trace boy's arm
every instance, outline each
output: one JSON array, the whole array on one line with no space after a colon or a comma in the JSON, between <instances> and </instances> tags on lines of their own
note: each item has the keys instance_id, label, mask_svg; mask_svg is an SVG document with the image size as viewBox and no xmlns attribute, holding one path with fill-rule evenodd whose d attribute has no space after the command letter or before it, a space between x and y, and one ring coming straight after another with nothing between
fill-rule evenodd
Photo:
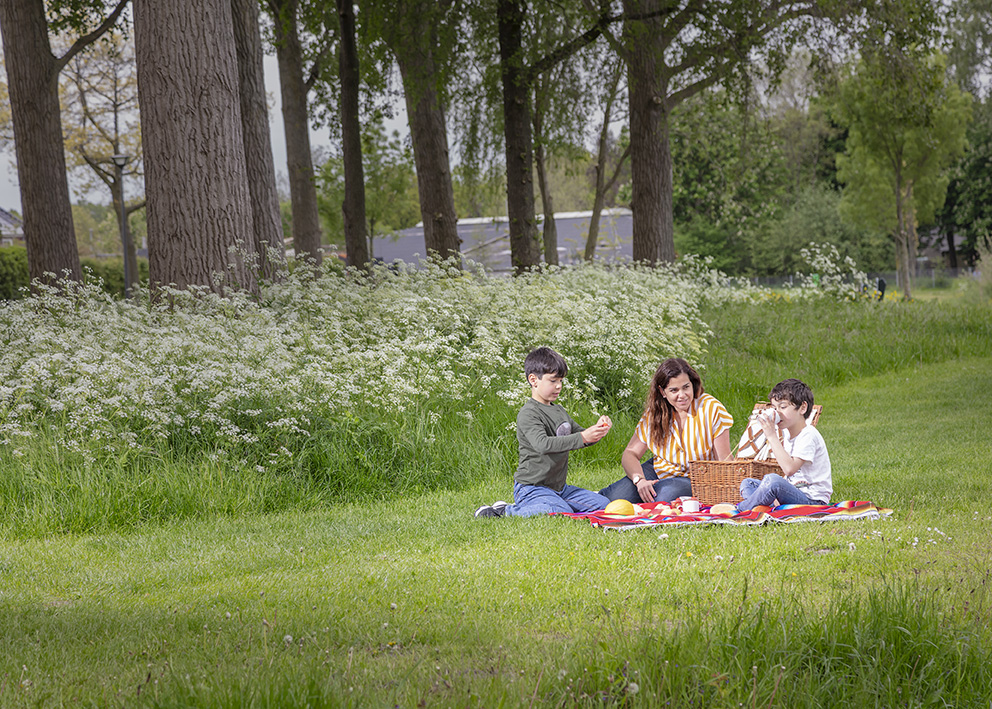
<instances>
[{"instance_id":1,"label":"boy's arm","mask_svg":"<svg viewBox=\"0 0 992 709\"><path fill-rule=\"evenodd\" d=\"M774 456L779 465L782 469L785 477L791 476L795 473L808 461L793 456L786 451L777 434L776 425L772 423L765 417L761 416L759 420L764 433Z\"/></svg>"},{"instance_id":2,"label":"boy's arm","mask_svg":"<svg viewBox=\"0 0 992 709\"><path fill-rule=\"evenodd\" d=\"M532 448L540 453L559 453L579 449L587 445L584 438L584 431L563 436L549 435L545 427L545 423L537 412L522 409L520 413L517 424L518 432L529 444Z\"/></svg>"}]
</instances>

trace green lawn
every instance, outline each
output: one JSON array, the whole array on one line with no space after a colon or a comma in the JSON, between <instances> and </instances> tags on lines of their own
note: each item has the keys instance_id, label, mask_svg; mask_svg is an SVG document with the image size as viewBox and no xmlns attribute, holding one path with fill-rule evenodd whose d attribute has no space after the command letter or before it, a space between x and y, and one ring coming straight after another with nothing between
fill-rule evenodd
<instances>
[{"instance_id":1,"label":"green lawn","mask_svg":"<svg viewBox=\"0 0 992 709\"><path fill-rule=\"evenodd\" d=\"M146 526L133 533L0 540L0 705L7 706L625 706L987 706L992 690L989 595L992 469L988 431L992 429L992 357L909 366L815 390L834 470L835 499L867 499L896 510L889 520L738 528L698 527L606 532L563 518L475 520L471 513L479 503L510 496L510 470L500 479L486 477L463 489L306 512ZM572 483L597 488L619 474L619 467L575 454Z\"/></svg>"}]
</instances>

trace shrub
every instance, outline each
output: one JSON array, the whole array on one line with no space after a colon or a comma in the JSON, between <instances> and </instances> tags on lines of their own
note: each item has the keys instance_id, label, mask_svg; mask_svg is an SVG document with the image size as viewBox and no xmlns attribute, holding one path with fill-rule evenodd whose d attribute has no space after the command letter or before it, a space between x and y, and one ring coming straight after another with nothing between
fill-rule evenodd
<instances>
[{"instance_id":1,"label":"shrub","mask_svg":"<svg viewBox=\"0 0 992 709\"><path fill-rule=\"evenodd\" d=\"M124 296L124 268L123 259L119 258L111 259L82 258L81 265L88 276L101 283L104 290L108 293L122 297ZM148 262L144 259L138 259L138 277L141 282L147 284L148 280Z\"/></svg>"},{"instance_id":2,"label":"shrub","mask_svg":"<svg viewBox=\"0 0 992 709\"><path fill-rule=\"evenodd\" d=\"M26 288L29 284L30 279L26 248L21 246L11 246L9 247L0 247L0 300L10 300L22 297L22 288Z\"/></svg>"}]
</instances>

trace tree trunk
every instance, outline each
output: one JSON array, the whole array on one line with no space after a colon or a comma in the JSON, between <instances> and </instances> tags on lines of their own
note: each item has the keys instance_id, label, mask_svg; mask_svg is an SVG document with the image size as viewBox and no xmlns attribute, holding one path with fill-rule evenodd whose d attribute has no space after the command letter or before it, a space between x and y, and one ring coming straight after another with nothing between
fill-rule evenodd
<instances>
[{"instance_id":1,"label":"tree trunk","mask_svg":"<svg viewBox=\"0 0 992 709\"><path fill-rule=\"evenodd\" d=\"M584 259L588 262L593 261L598 240L599 225L607 191L611 188L618 178L623 165L629 154L629 144L620 158L612 177L607 181L606 176L607 162L609 151L609 126L612 116L612 111L616 96L622 68L618 66L612 80L611 87L604 110L604 115L597 146L596 179L593 211L590 221L584 253Z\"/></svg>"},{"instance_id":2,"label":"tree trunk","mask_svg":"<svg viewBox=\"0 0 992 709\"><path fill-rule=\"evenodd\" d=\"M899 283L903 290L903 299L909 301L912 297L912 289L909 265L909 258L908 237L906 225L906 205L901 183L901 176L897 168L895 175L895 187L897 223L895 236L896 246L897 271Z\"/></svg>"},{"instance_id":3,"label":"tree trunk","mask_svg":"<svg viewBox=\"0 0 992 709\"><path fill-rule=\"evenodd\" d=\"M125 283L125 296L128 298L132 297L135 288L140 282L138 271L136 247L132 233L129 227L128 216L132 210L128 210L126 203L121 201L121 183L117 181L116 174L111 182L112 202L117 221L118 228L122 230L121 234L122 244L122 254L125 265L125 271L128 277Z\"/></svg>"},{"instance_id":4,"label":"tree trunk","mask_svg":"<svg viewBox=\"0 0 992 709\"><path fill-rule=\"evenodd\" d=\"M533 151L530 112L530 90L522 49L523 24L525 9L522 0L499 0L497 7L503 99L507 181L507 196L512 266L517 274L540 264L540 246L537 239L533 182Z\"/></svg>"},{"instance_id":5,"label":"tree trunk","mask_svg":"<svg viewBox=\"0 0 992 709\"><path fill-rule=\"evenodd\" d=\"M543 243L545 263L549 265L558 265L558 243L556 223L554 216L553 196L550 190L546 175L546 164L544 146L539 144L535 150L535 163L542 203L543 215Z\"/></svg>"},{"instance_id":6,"label":"tree trunk","mask_svg":"<svg viewBox=\"0 0 992 709\"><path fill-rule=\"evenodd\" d=\"M304 77L302 48L299 38L297 21L298 0L268 0L273 19L276 49L279 71L283 118L287 150L287 167L289 178L293 219L292 230L296 259L312 259L319 265L322 258L320 249L321 235L310 140L307 106L307 89Z\"/></svg>"},{"instance_id":7,"label":"tree trunk","mask_svg":"<svg viewBox=\"0 0 992 709\"><path fill-rule=\"evenodd\" d=\"M534 132L538 141L535 150L535 163L542 203L543 213L543 229L544 255L545 263L552 265L558 265L557 232L554 216L553 198L547 181L545 153L543 141L543 113L539 106L535 104L533 122Z\"/></svg>"},{"instance_id":8,"label":"tree trunk","mask_svg":"<svg viewBox=\"0 0 992 709\"><path fill-rule=\"evenodd\" d=\"M355 37L355 18L352 0L336 0L340 23L339 52L339 69L341 88L341 103L342 145L345 186L343 209L343 219L347 257L349 265L365 268L370 260L370 245L366 235L366 215L364 173L362 161L361 130L359 115L359 93L360 89L359 62Z\"/></svg>"},{"instance_id":9,"label":"tree trunk","mask_svg":"<svg viewBox=\"0 0 992 709\"><path fill-rule=\"evenodd\" d=\"M174 284L181 288L200 284L222 293L227 282L252 290L256 290L255 274L228 249L254 230L247 181L238 85L238 71L230 0L135 0L133 8L141 119L144 149L150 277L152 286ZM216 283L215 273L226 273L225 283ZM253 241L239 246L252 255Z\"/></svg>"},{"instance_id":10,"label":"tree trunk","mask_svg":"<svg viewBox=\"0 0 992 709\"><path fill-rule=\"evenodd\" d=\"M667 98L668 84L667 70L662 60L663 47L659 46L664 37L659 20L626 20L624 27L624 39L633 50L627 53L629 97L633 228L633 260L652 264L660 261L669 262L675 260L673 212L672 158L669 141L669 107ZM625 14L638 15L656 10L657 3L650 0L623 0Z\"/></svg>"},{"instance_id":11,"label":"tree trunk","mask_svg":"<svg viewBox=\"0 0 992 709\"><path fill-rule=\"evenodd\" d=\"M435 85L437 68L433 48L436 42L436 31L424 22L430 16L415 5L403 14L409 33L390 36L390 45L400 68L411 132L426 250L445 259L459 255L461 240L458 234L450 167L450 160L444 111Z\"/></svg>"},{"instance_id":12,"label":"tree trunk","mask_svg":"<svg viewBox=\"0 0 992 709\"><path fill-rule=\"evenodd\" d=\"M278 261L283 261L285 253L273 156L271 146L267 100L264 82L263 53L259 25L259 6L257 0L231 0L235 43L239 74L240 100L246 166L254 229L253 233L255 248L258 254L260 275L271 281L276 275L276 265L269 258L274 255Z\"/></svg>"},{"instance_id":13,"label":"tree trunk","mask_svg":"<svg viewBox=\"0 0 992 709\"><path fill-rule=\"evenodd\" d=\"M73 224L63 145L61 117L58 90L59 63L51 52L43 0L0 0L0 18L15 142L15 148L30 277L49 281L48 273L78 281L82 277Z\"/></svg>"},{"instance_id":14,"label":"tree trunk","mask_svg":"<svg viewBox=\"0 0 992 709\"><path fill-rule=\"evenodd\" d=\"M948 267L956 271L958 267L957 253L954 238L954 230L953 226L948 226L945 234L948 251Z\"/></svg>"}]
</instances>

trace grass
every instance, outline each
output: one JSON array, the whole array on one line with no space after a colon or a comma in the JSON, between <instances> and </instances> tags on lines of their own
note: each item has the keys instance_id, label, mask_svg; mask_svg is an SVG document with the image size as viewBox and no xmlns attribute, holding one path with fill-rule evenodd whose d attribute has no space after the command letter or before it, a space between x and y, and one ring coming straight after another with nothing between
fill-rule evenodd
<instances>
[{"instance_id":1,"label":"grass","mask_svg":"<svg viewBox=\"0 0 992 709\"><path fill-rule=\"evenodd\" d=\"M604 533L577 521L556 518L473 520L475 505L509 494L509 472L478 475L472 483L426 493L277 513L173 520L117 532L37 537L8 535L0 544L0 705L5 706L619 706L986 706L992 690L988 540L992 526L985 504L992 492L987 436L992 414L983 404L992 394L992 355L929 362L930 346L921 342L920 355L891 370L862 376L843 367L809 364L825 381L815 388L835 473L836 498L869 499L896 509L891 520L745 528L703 527ZM620 473L599 446L575 455L574 483L595 488ZM715 348L706 383L717 396L730 376L718 374L721 349ZM614 451L627 432L617 431Z\"/></svg>"}]
</instances>

